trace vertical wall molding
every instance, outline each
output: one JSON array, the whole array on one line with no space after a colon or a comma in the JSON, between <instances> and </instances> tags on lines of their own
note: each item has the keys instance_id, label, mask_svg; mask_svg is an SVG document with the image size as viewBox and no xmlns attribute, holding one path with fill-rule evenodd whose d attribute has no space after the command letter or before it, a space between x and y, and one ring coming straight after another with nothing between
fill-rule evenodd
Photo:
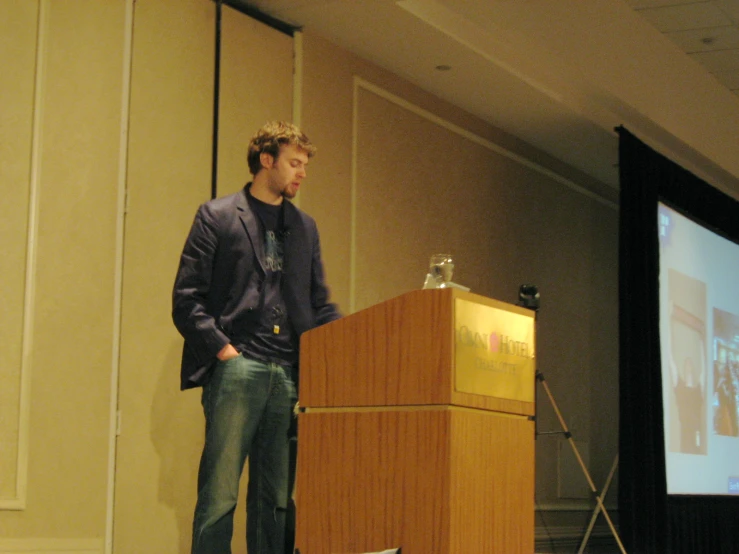
<instances>
[{"instance_id":1,"label":"vertical wall molding","mask_svg":"<svg viewBox=\"0 0 739 554\"><path fill-rule=\"evenodd\" d=\"M26 509L28 471L31 369L34 322L39 200L40 162L42 147L41 127L43 119L43 100L45 77L45 66L48 0L40 0L38 10L32 125L28 218L23 311L20 379L18 436L16 468L16 490L14 498L0 498L0 510L22 510Z\"/></svg>"},{"instance_id":2,"label":"vertical wall molding","mask_svg":"<svg viewBox=\"0 0 739 554\"><path fill-rule=\"evenodd\" d=\"M351 183L350 188L351 192L350 217L350 257L349 280L349 313L354 313L356 310L356 281L357 247L356 218L357 210L357 169L358 147L359 103L359 90L361 83L366 82L355 76L353 82L352 105L352 125L351 148Z\"/></svg>"},{"instance_id":3,"label":"vertical wall molding","mask_svg":"<svg viewBox=\"0 0 739 554\"><path fill-rule=\"evenodd\" d=\"M125 237L125 220L127 209L127 182L129 131L134 22L134 0L125 0L121 94L121 114L119 135L120 139L119 148L117 187L115 245L114 296L112 331L112 346L109 417L107 483L106 500L105 554L112 554L113 550L116 463L119 414L119 384L122 317L123 274Z\"/></svg>"},{"instance_id":4,"label":"vertical wall molding","mask_svg":"<svg viewBox=\"0 0 739 554\"><path fill-rule=\"evenodd\" d=\"M303 33L297 30L293 35L293 47L294 51L293 62L293 102L292 107L293 117L292 115L293 123L300 127L302 123L302 96L303 74L304 67L303 64Z\"/></svg>"},{"instance_id":5,"label":"vertical wall molding","mask_svg":"<svg viewBox=\"0 0 739 554\"><path fill-rule=\"evenodd\" d=\"M213 116L212 127L212 146L211 153L212 157L211 166L211 199L216 198L218 193L218 169L219 135L220 102L221 62L222 28L222 12L223 0L215 0L215 6L214 69Z\"/></svg>"},{"instance_id":6,"label":"vertical wall molding","mask_svg":"<svg viewBox=\"0 0 739 554\"><path fill-rule=\"evenodd\" d=\"M292 109L292 122L302 129L302 104L303 66L303 35L301 31L296 31L292 34L293 42L293 86ZM301 196L299 192L298 194L292 201L295 206L299 208Z\"/></svg>"}]
</instances>

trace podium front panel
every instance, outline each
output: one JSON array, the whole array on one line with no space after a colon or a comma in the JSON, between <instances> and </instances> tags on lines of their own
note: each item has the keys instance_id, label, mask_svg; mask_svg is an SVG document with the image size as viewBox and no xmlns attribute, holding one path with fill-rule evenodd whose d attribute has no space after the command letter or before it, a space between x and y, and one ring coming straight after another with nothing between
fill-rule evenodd
<instances>
[{"instance_id":1,"label":"podium front panel","mask_svg":"<svg viewBox=\"0 0 739 554\"><path fill-rule=\"evenodd\" d=\"M457 407L427 407L423 408L351 409L317 409L300 414L297 489L297 528L296 545L303 554L323 554L376 552L401 546L404 554L531 554L534 549L534 424L525 417Z\"/></svg>"}]
</instances>

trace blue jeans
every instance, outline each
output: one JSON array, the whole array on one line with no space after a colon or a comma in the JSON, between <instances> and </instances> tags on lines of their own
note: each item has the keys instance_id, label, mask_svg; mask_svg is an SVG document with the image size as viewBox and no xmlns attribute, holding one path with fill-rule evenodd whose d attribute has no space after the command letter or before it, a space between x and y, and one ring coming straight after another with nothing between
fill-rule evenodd
<instances>
[{"instance_id":1,"label":"blue jeans","mask_svg":"<svg viewBox=\"0 0 739 554\"><path fill-rule=\"evenodd\" d=\"M288 486L289 429L297 394L288 368L245 358L241 355L217 364L210 379L203 388L202 401L206 424L205 443L198 474L198 496L193 525L192 554L230 554L233 529L233 516L237 502L239 482L247 456L249 460L249 474L247 496L247 549L249 554L284 554L285 512L289 495Z\"/></svg>"}]
</instances>

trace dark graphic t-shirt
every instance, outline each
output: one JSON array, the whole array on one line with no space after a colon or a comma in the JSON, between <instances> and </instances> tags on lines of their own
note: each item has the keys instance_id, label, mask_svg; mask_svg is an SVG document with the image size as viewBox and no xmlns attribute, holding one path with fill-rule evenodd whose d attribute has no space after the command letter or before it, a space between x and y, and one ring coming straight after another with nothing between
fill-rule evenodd
<instances>
[{"instance_id":1,"label":"dark graphic t-shirt","mask_svg":"<svg viewBox=\"0 0 739 554\"><path fill-rule=\"evenodd\" d=\"M246 355L262 361L278 363L282 365L297 365L297 338L292 328L282 294L282 279L284 263L284 226L282 205L273 205L262 202L249 195L250 205L258 217L264 242L264 257L262 261L265 271L263 287L263 303L259 325L253 335L241 346L241 350Z\"/></svg>"}]
</instances>

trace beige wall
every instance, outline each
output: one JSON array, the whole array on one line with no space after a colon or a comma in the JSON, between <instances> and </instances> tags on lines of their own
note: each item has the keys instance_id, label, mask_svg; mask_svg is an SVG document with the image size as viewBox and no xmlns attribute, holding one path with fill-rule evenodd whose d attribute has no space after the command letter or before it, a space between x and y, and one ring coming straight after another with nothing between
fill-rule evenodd
<instances>
[{"instance_id":1,"label":"beige wall","mask_svg":"<svg viewBox=\"0 0 739 554\"><path fill-rule=\"evenodd\" d=\"M180 339L170 321L170 293L179 254L197 205L210 196L215 12L211 0L136 0L127 141L120 145L120 121L127 90L124 82L126 0L4 2L0 26L1 60L19 77L0 86L2 136L0 230L3 245L0 369L9 384L0 395L2 450L0 454L0 509L27 467L29 493L23 510L0 510L0 553L22 544L36 552L53 543L73 552L102 552L106 530L111 378L117 378L121 423L116 452L114 552L187 552L203 423L198 391L178 392ZM542 293L538 362L575 433L588 448L595 480L602 483L615 453L617 431L616 266L617 211L612 201L583 193L578 174L477 119L315 36L306 33L302 41L301 125L319 148L299 203L318 220L327 272L334 297L346 313L421 286L430 253L448 249L457 259L456 280L479 293L513 303L520 283L537 283ZM224 7L219 167L219 195L238 189L248 177L244 154L245 141L266 119L291 117L293 40ZM577 509L576 526L587 512L587 501L557 498L559 441L548 437L537 442L537 500L542 507ZM38 132L33 130L34 58L40 43L42 61ZM119 170L123 169L127 191L125 237L117 236ZM18 402L22 374L30 380L28 425L24 428ZM122 300L116 305L116 247L122 243ZM27 246L34 205L33 184L38 190L38 236ZM557 428L552 411L545 405L540 412L541 427ZM28 466L16 464L22 440L28 440ZM26 258L35 252L36 272L26 281ZM24 339L33 348L25 366L21 354ZM39 5L46 16L39 35L36 26ZM25 311L23 299L30 289L36 301ZM243 551L243 532L237 532L236 551ZM40 145L38 161L32 164L32 145ZM239 509L237 529L243 530L243 511ZM114 333L120 307L120 337ZM34 323L24 333L22 320Z\"/></svg>"}]
</instances>

